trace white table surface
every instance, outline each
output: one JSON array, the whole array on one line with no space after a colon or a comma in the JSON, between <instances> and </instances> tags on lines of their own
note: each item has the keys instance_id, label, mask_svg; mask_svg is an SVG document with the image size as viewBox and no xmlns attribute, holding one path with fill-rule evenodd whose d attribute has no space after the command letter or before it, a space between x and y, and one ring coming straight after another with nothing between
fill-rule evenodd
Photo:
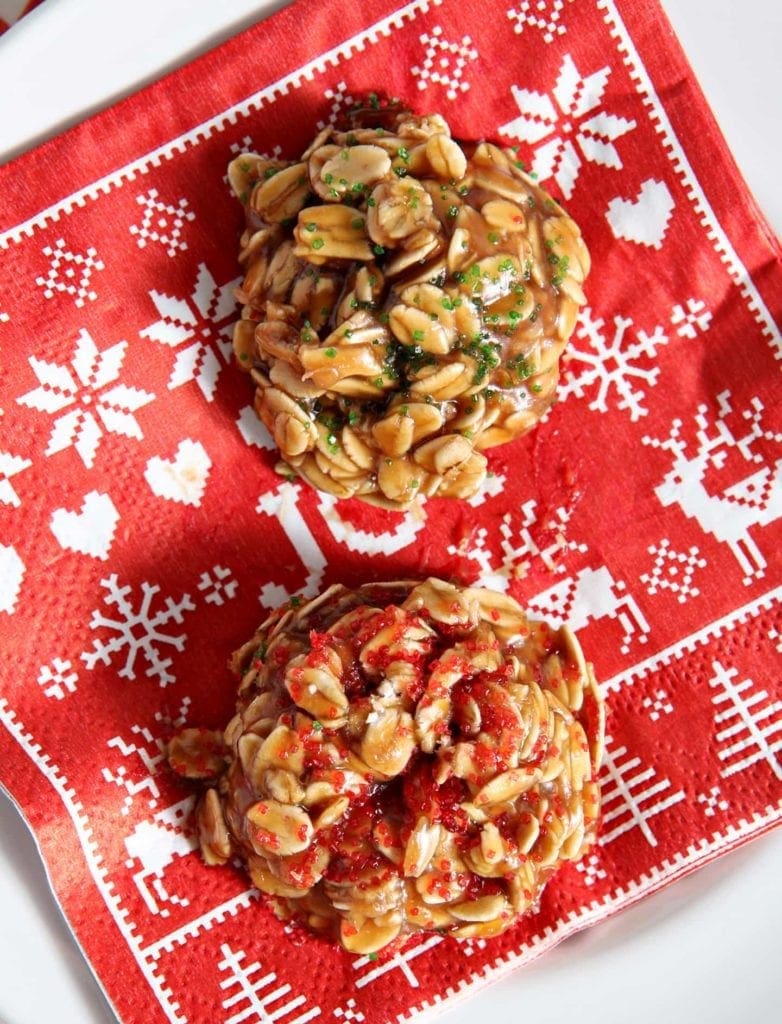
<instances>
[{"instance_id":1,"label":"white table surface","mask_svg":"<svg viewBox=\"0 0 782 1024\"><path fill-rule=\"evenodd\" d=\"M532 1021L536 1024L686 1024L782 1020L782 831L777 831L722 859L598 927L563 943L543 958L444 1015L442 1024L467 1024L478 1016L498 1024ZM48 0L0 39L0 163L220 41L280 6L282 2L191 0ZM782 233L782 4L774 0L662 0L742 171L778 235ZM115 1019L54 902L34 843L10 801L0 793L0 1023L5 1024L115 1024Z\"/></svg>"}]
</instances>

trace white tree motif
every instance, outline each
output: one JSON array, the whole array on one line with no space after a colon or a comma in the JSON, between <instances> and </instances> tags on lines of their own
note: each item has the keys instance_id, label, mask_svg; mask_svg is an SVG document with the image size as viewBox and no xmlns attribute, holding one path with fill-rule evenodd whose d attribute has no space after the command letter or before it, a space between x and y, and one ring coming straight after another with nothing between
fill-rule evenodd
<instances>
[{"instance_id":1,"label":"white tree motif","mask_svg":"<svg viewBox=\"0 0 782 1024\"><path fill-rule=\"evenodd\" d=\"M80 329L74 355L69 367L30 356L29 362L40 385L18 398L17 402L38 411L53 414L68 410L54 421L45 455L50 456L73 446L87 468L91 468L104 433L110 433L139 440L144 436L134 413L156 397L141 389L115 382L120 376L128 342L120 341L101 352L86 329Z\"/></svg>"},{"instance_id":2,"label":"white tree motif","mask_svg":"<svg viewBox=\"0 0 782 1024\"><path fill-rule=\"evenodd\" d=\"M132 586L119 586L117 574L112 574L100 584L107 591L103 603L116 606L119 618L108 618L98 610L93 611L90 629L107 628L116 634L108 640L93 639L93 650L83 652L80 656L90 670L98 663L109 665L116 654L124 655L124 662L118 673L119 677L134 680L136 676L135 667L137 657L140 653L147 665L146 677L157 676L161 688L175 681L175 676L168 671L172 663L172 658L161 658L159 645L167 645L181 652L187 639L186 634L175 635L161 630L170 622L182 624L184 613L195 608L189 594L184 594L178 602L167 596L163 608L153 611L152 604L161 587L141 582L141 598L136 609L130 599Z\"/></svg>"},{"instance_id":3,"label":"white tree motif","mask_svg":"<svg viewBox=\"0 0 782 1024\"><path fill-rule=\"evenodd\" d=\"M263 968L257 960L247 965L245 951L234 951L226 942L219 947L223 958L218 964L218 970L227 976L220 984L221 991L229 993L220 1005L231 1014L225 1017L225 1024L273 1024L279 1020L283 1024L305 1024L321 1013L319 1006L294 1013L306 1003L305 997L301 995L288 998L292 990L290 983L277 984L277 975L273 970L259 975Z\"/></svg>"},{"instance_id":4,"label":"white tree motif","mask_svg":"<svg viewBox=\"0 0 782 1024\"><path fill-rule=\"evenodd\" d=\"M777 755L782 749L782 701L773 701L766 690L758 688L750 678L735 682L738 672L735 667L727 668L716 659L712 664L714 674L709 684L716 692L711 702L720 709L714 716L715 724L719 727L716 736L719 760L724 764L720 774L726 778L760 761L765 761L776 778L782 782L782 763Z\"/></svg>"},{"instance_id":5,"label":"white tree motif","mask_svg":"<svg viewBox=\"0 0 782 1024\"><path fill-rule=\"evenodd\" d=\"M200 263L193 293L184 299L171 296L153 289L149 294L161 318L140 332L141 336L178 350L167 388L174 389L190 381L196 382L207 401L213 400L220 371L230 358L232 326L237 314L233 290L239 282L238 278L219 286L205 264Z\"/></svg>"},{"instance_id":6,"label":"white tree motif","mask_svg":"<svg viewBox=\"0 0 782 1024\"><path fill-rule=\"evenodd\" d=\"M33 465L31 460L6 452L0 451L0 503L11 505L18 508L21 502L11 482L11 478L23 470Z\"/></svg>"},{"instance_id":7,"label":"white tree motif","mask_svg":"<svg viewBox=\"0 0 782 1024\"><path fill-rule=\"evenodd\" d=\"M611 69L607 66L585 77L579 71L570 55L565 54L551 96L512 85L511 91L520 115L499 128L500 133L520 141L536 145L532 170L542 181L554 177L565 198L571 197L584 159L612 169L622 169L620 154L614 142L636 127L636 122L604 111L601 106Z\"/></svg>"},{"instance_id":8,"label":"white tree motif","mask_svg":"<svg viewBox=\"0 0 782 1024\"><path fill-rule=\"evenodd\" d=\"M361 956L354 960L352 965L355 971L359 972L355 982L356 988L363 988L370 984L378 978L397 969L411 988L418 988L420 984L419 980L411 965L413 961L433 948L443 941L442 936L436 934L423 937L417 942L379 960L376 954Z\"/></svg>"},{"instance_id":9,"label":"white tree motif","mask_svg":"<svg viewBox=\"0 0 782 1024\"><path fill-rule=\"evenodd\" d=\"M603 827L599 841L600 845L606 845L628 831L637 827L651 847L657 846L657 840L649 824L650 819L686 798L684 791L679 790L669 793L671 782L666 778L657 778L655 768L641 768L641 758L629 755L626 747L622 746L612 749L613 738L607 735L602 772L603 777L602 786Z\"/></svg>"},{"instance_id":10,"label":"white tree motif","mask_svg":"<svg viewBox=\"0 0 782 1024\"><path fill-rule=\"evenodd\" d=\"M654 363L658 348L667 343L668 339L660 326L655 327L650 335L638 329L632 341L628 330L633 324L633 320L618 315L613 318L613 334L605 330L605 321L601 318L595 319L589 306L583 308L575 336L563 361L564 370L560 393L560 401L574 395L581 399L589 393L593 395L588 408L605 413L609 411L609 402L614 393L616 408L628 411L632 422L636 421L649 413L644 404L645 390L655 386L660 370Z\"/></svg>"}]
</instances>

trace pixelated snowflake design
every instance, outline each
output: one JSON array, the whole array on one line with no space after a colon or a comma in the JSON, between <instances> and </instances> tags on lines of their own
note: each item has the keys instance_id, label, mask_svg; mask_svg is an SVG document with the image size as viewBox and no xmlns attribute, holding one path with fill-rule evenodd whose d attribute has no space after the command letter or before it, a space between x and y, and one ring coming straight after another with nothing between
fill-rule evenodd
<instances>
[{"instance_id":1,"label":"pixelated snowflake design","mask_svg":"<svg viewBox=\"0 0 782 1024\"><path fill-rule=\"evenodd\" d=\"M590 887L604 880L607 876L607 872L601 865L599 850L593 850L587 857L583 858L577 862L576 867L583 876L584 884Z\"/></svg>"},{"instance_id":2,"label":"pixelated snowflake design","mask_svg":"<svg viewBox=\"0 0 782 1024\"><path fill-rule=\"evenodd\" d=\"M663 538L658 545L651 544L647 552L655 557L651 573L642 573L639 580L646 585L647 592L652 596L662 591L669 591L676 596L678 602L683 604L700 594L699 588L692 584L696 570L706 568L707 560L700 556L699 548L692 546L686 551L677 551L671 548L670 540Z\"/></svg>"},{"instance_id":3,"label":"pixelated snowflake design","mask_svg":"<svg viewBox=\"0 0 782 1024\"><path fill-rule=\"evenodd\" d=\"M55 657L50 664L41 666L37 679L38 684L42 687L45 696L59 700L64 699L67 695L76 691L76 686L79 677L69 660Z\"/></svg>"},{"instance_id":4,"label":"pixelated snowflake design","mask_svg":"<svg viewBox=\"0 0 782 1024\"><path fill-rule=\"evenodd\" d=\"M349 109L356 103L353 96L348 93L347 87L345 81L340 81L335 88L328 87L324 92L324 97L330 104L329 112L326 121L321 120L317 122L316 126L319 131L330 125L334 125L344 110Z\"/></svg>"},{"instance_id":5,"label":"pixelated snowflake design","mask_svg":"<svg viewBox=\"0 0 782 1024\"><path fill-rule=\"evenodd\" d=\"M776 642L775 646L776 652L782 653L782 635L775 627L771 627L767 635L772 642Z\"/></svg>"},{"instance_id":6,"label":"pixelated snowflake design","mask_svg":"<svg viewBox=\"0 0 782 1024\"><path fill-rule=\"evenodd\" d=\"M682 789L671 792L672 784L667 778L658 777L654 767L643 767L640 757L630 754L625 746L613 747L613 737L606 736L603 767L601 771L603 823L600 844L605 846L629 830L637 828L651 846L655 847L658 841L652 830L650 823L651 819L683 800L686 795Z\"/></svg>"},{"instance_id":7,"label":"pixelated snowflake design","mask_svg":"<svg viewBox=\"0 0 782 1024\"><path fill-rule=\"evenodd\" d=\"M219 606L234 598L238 588L238 583L233 577L230 569L215 564L210 572L202 572L197 589L203 593L205 602Z\"/></svg>"},{"instance_id":8,"label":"pixelated snowflake design","mask_svg":"<svg viewBox=\"0 0 782 1024\"><path fill-rule=\"evenodd\" d=\"M224 1019L224 1024L271 1024L278 1021L282 1024L305 1024L321 1013L319 1006L303 1009L307 999L302 995L290 997L292 990L290 983L278 984L275 971L266 971L257 960L246 964L247 954L242 950L235 951L226 943L221 943L220 950L223 959L218 964L218 971L226 976L220 983L221 990L227 994L220 1005L229 1013Z\"/></svg>"},{"instance_id":9,"label":"pixelated snowflake design","mask_svg":"<svg viewBox=\"0 0 782 1024\"><path fill-rule=\"evenodd\" d=\"M514 33L521 34L525 27L537 29L546 43L551 43L555 37L563 35L567 30L561 19L566 4L573 0L523 0L520 4L506 11L507 17L514 22Z\"/></svg>"},{"instance_id":10,"label":"pixelated snowflake design","mask_svg":"<svg viewBox=\"0 0 782 1024\"><path fill-rule=\"evenodd\" d=\"M693 339L697 337L698 333L704 333L708 330L714 315L707 307L704 301L689 297L684 306L678 304L673 307L670 319L671 324L677 328L677 334L682 337Z\"/></svg>"},{"instance_id":11,"label":"pixelated snowflake design","mask_svg":"<svg viewBox=\"0 0 782 1024\"><path fill-rule=\"evenodd\" d=\"M87 468L93 467L97 451L105 432L139 440L144 436L134 413L154 399L155 395L138 388L115 382L120 378L128 342L120 341L101 352L86 329L80 329L74 354L69 367L30 356L29 362L40 385L18 398L18 403L41 412L53 414L69 410L54 421L45 455L50 456L73 446Z\"/></svg>"},{"instance_id":12,"label":"pixelated snowflake design","mask_svg":"<svg viewBox=\"0 0 782 1024\"><path fill-rule=\"evenodd\" d=\"M511 92L519 110L519 116L501 126L499 133L532 145L540 143L535 150L532 171L543 181L553 178L566 198L571 198L582 166L581 157L600 166L618 170L623 166L619 151L613 143L636 127L636 122L607 112L601 108L611 69L607 66L585 77L579 71L570 55L565 54L552 94L554 100L548 95L512 85Z\"/></svg>"},{"instance_id":13,"label":"pixelated snowflake design","mask_svg":"<svg viewBox=\"0 0 782 1024\"><path fill-rule=\"evenodd\" d=\"M661 326L656 326L650 334L638 329L632 338L628 329L634 325L632 319L617 315L613 318L613 332L605 330L606 324L602 318L595 319L589 306L581 310L580 323L564 360L564 373L560 393L560 401L574 395L581 399L589 393L593 395L589 404L591 410L607 413L613 405L620 410L627 410L633 423L649 413L644 403L647 390L655 386L660 372L659 366L654 364L658 349L669 341Z\"/></svg>"},{"instance_id":14,"label":"pixelated snowflake design","mask_svg":"<svg viewBox=\"0 0 782 1024\"><path fill-rule=\"evenodd\" d=\"M712 786L708 793L699 793L697 797L697 802L703 806L705 815L709 817L715 816L718 810L725 811L729 809L729 801L721 796L721 790L719 786Z\"/></svg>"},{"instance_id":15,"label":"pixelated snowflake design","mask_svg":"<svg viewBox=\"0 0 782 1024\"><path fill-rule=\"evenodd\" d=\"M782 763L778 755L782 747L782 701L772 700L767 691L757 686L751 678L736 682L738 671L735 667L726 668L717 659L711 664L714 674L708 685L716 692L711 701L717 710L713 716L717 731L715 737L719 759L722 763L721 775L724 779L764 760L778 780L782 781Z\"/></svg>"},{"instance_id":16,"label":"pixelated snowflake design","mask_svg":"<svg viewBox=\"0 0 782 1024\"><path fill-rule=\"evenodd\" d=\"M524 577L539 562L550 572L563 573L565 568L564 556L571 552L587 553L587 545L568 538L567 532L572 510L562 506L555 509L540 523L538 519L536 499L531 499L520 507L521 521L511 512L505 512L499 525L501 558L498 563L491 548L487 546L488 532L487 527L479 526L458 544L450 544L447 550L449 554L470 559L476 563L480 571L479 581L482 586L506 592L512 579ZM533 530L536 526L540 539L536 540ZM544 536L548 542L542 543Z\"/></svg>"},{"instance_id":17,"label":"pixelated snowflake design","mask_svg":"<svg viewBox=\"0 0 782 1024\"><path fill-rule=\"evenodd\" d=\"M656 721L660 719L662 715L673 713L674 707L670 700L669 694L663 688L657 688L652 695L647 695L643 698L642 705L649 713L649 717L651 721Z\"/></svg>"},{"instance_id":18,"label":"pixelated snowflake design","mask_svg":"<svg viewBox=\"0 0 782 1024\"><path fill-rule=\"evenodd\" d=\"M152 188L145 194L141 194L136 197L137 204L143 208L142 223L131 225L128 231L136 237L137 246L143 249L151 242L161 244L169 257L174 257L180 251L185 251L188 247L182 236L185 223L195 220L195 213L188 209L189 204L186 198L180 198L175 206L161 200L157 189Z\"/></svg>"},{"instance_id":19,"label":"pixelated snowflake design","mask_svg":"<svg viewBox=\"0 0 782 1024\"><path fill-rule=\"evenodd\" d=\"M0 503L10 505L17 508L21 505L21 501L11 482L11 478L32 465L32 461L23 457L6 452L0 450Z\"/></svg>"},{"instance_id":20,"label":"pixelated snowflake design","mask_svg":"<svg viewBox=\"0 0 782 1024\"><path fill-rule=\"evenodd\" d=\"M127 816L136 798L143 795L149 808L153 810L158 807L161 795L157 780L161 768L167 764L167 747L165 738L185 725L191 701L189 697L184 697L174 718L160 712L155 713L156 732L146 726L134 724L129 728L133 739L127 740L118 735L108 740L107 747L118 752L125 761L112 768L102 767L101 773L104 780L125 790L121 814Z\"/></svg>"},{"instance_id":21,"label":"pixelated snowflake design","mask_svg":"<svg viewBox=\"0 0 782 1024\"><path fill-rule=\"evenodd\" d=\"M236 305L232 290L240 283L238 278L218 286L206 265L202 263L199 267L193 293L185 298L177 298L153 289L149 294L161 318L141 331L141 336L178 350L168 384L168 389L174 389L194 380L208 402L213 400L222 367L229 361L232 345L231 339L233 322L236 318Z\"/></svg>"},{"instance_id":22,"label":"pixelated snowflake design","mask_svg":"<svg viewBox=\"0 0 782 1024\"><path fill-rule=\"evenodd\" d=\"M45 276L38 276L35 281L43 290L45 297L51 299L58 293L66 294L72 297L76 307L81 308L89 301L93 301L98 297L91 285L92 277L96 271L101 271L105 268L94 247L88 247L85 253L76 253L67 248L63 238L57 240L53 247L46 245L42 251L49 259L49 269Z\"/></svg>"},{"instance_id":23,"label":"pixelated snowflake design","mask_svg":"<svg viewBox=\"0 0 782 1024\"><path fill-rule=\"evenodd\" d=\"M454 100L459 94L468 91L471 86L464 79L464 71L469 62L477 60L478 53L469 35L464 35L458 43L444 38L442 27L438 25L433 27L431 34L425 32L420 37L420 42L425 46L425 55L421 65L411 66L411 72L418 80L417 85L419 90L424 90L432 83L445 86L447 99Z\"/></svg>"},{"instance_id":24,"label":"pixelated snowflake design","mask_svg":"<svg viewBox=\"0 0 782 1024\"><path fill-rule=\"evenodd\" d=\"M355 1000L352 997L347 999L344 1007L336 1007L333 1011L333 1016L339 1021L343 1021L352 1024L355 1022L359 1024L365 1020L365 1016L361 1010L357 1009Z\"/></svg>"},{"instance_id":25,"label":"pixelated snowflake design","mask_svg":"<svg viewBox=\"0 0 782 1024\"><path fill-rule=\"evenodd\" d=\"M117 574L113 574L100 582L105 591L104 605L116 607L118 618L109 618L98 609L93 611L90 628L96 630L104 628L115 633L109 640L93 639L93 650L83 652L80 656L90 670L99 662L107 666L113 662L115 654L122 665L118 673L120 678L136 680L136 660L140 654L147 666L145 676L157 677L161 688L175 681L175 677L169 670L173 658L162 658L159 647L166 645L181 653L188 636L162 631L171 622L182 625L184 613L195 608L189 594L184 594L178 602L167 596L163 607L153 611L153 604L161 587L142 581L141 596L135 608L131 585L120 586Z\"/></svg>"}]
</instances>

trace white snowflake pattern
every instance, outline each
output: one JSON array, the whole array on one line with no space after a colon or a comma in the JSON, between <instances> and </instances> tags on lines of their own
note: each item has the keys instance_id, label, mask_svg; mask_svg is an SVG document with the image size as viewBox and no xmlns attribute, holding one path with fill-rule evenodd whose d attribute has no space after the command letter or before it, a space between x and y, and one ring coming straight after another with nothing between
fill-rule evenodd
<instances>
[{"instance_id":1,"label":"white snowflake pattern","mask_svg":"<svg viewBox=\"0 0 782 1024\"><path fill-rule=\"evenodd\" d=\"M604 330L606 322L601 318L594 319L590 307L583 307L576 335L564 360L565 368L560 395L562 401L572 395L583 398L588 391L594 390L594 396L588 405L591 410L609 412L609 395L616 393L616 408L629 411L631 421L635 422L648 412L644 405L645 389L654 387L660 372L659 366L653 364L659 347L667 343L668 339L661 326L656 326L650 335L642 330L635 331L635 340L629 340L628 329L634 325L631 319L618 315L613 318L614 331L610 339Z\"/></svg>"},{"instance_id":2,"label":"white snowflake pattern","mask_svg":"<svg viewBox=\"0 0 782 1024\"><path fill-rule=\"evenodd\" d=\"M682 337L693 339L700 333L706 333L714 316L703 300L689 298L684 305L678 304L673 307L670 320L671 324L677 328L677 334Z\"/></svg>"},{"instance_id":3,"label":"white snowflake pattern","mask_svg":"<svg viewBox=\"0 0 782 1024\"><path fill-rule=\"evenodd\" d=\"M94 247L88 247L85 253L77 253L67 248L65 240L61 238L57 240L54 247L46 245L42 251L49 259L49 268L45 276L38 276L35 283L43 288L45 298L52 298L58 293L70 295L74 300L75 307L81 308L89 301L95 301L97 294L91 286L92 277L95 271L103 271L105 267Z\"/></svg>"},{"instance_id":4,"label":"white snowflake pattern","mask_svg":"<svg viewBox=\"0 0 782 1024\"><path fill-rule=\"evenodd\" d=\"M668 538L663 538L658 545L649 545L648 552L655 557L652 572L640 575L641 582L645 583L649 594L653 596L660 591L668 590L677 597L678 602L683 604L700 594L698 587L693 585L695 570L706 567L707 561L700 556L699 549L695 546L690 547L688 551L682 552L672 549Z\"/></svg>"},{"instance_id":5,"label":"white snowflake pattern","mask_svg":"<svg viewBox=\"0 0 782 1024\"><path fill-rule=\"evenodd\" d=\"M153 611L152 604L161 587L141 582L141 596L136 609L131 598L132 586L120 586L117 574L112 574L100 583L106 591L104 603L117 608L118 618L107 617L98 609L93 611L90 628L96 630L103 628L113 631L115 635L107 640L93 639L93 650L83 652L80 656L91 671L98 662L109 665L116 653L124 656L124 662L118 674L122 678L134 680L137 655L141 655L147 664L146 677L157 676L161 688L175 681L175 677L169 670L173 659L161 657L159 646L167 645L180 652L185 648L186 634L175 635L161 630L171 622L182 624L184 613L195 608L189 594L184 594L178 602L167 596L163 608Z\"/></svg>"},{"instance_id":6,"label":"white snowflake pattern","mask_svg":"<svg viewBox=\"0 0 782 1024\"><path fill-rule=\"evenodd\" d=\"M144 436L134 413L156 397L141 389L115 382L120 376L127 349L127 341L120 341L101 352L87 330L81 328L70 368L30 356L29 361L40 385L18 398L17 402L41 412L52 414L69 409L54 421L45 455L50 456L73 445L86 467L91 468L104 432L140 440Z\"/></svg>"},{"instance_id":7,"label":"white snowflake pattern","mask_svg":"<svg viewBox=\"0 0 782 1024\"><path fill-rule=\"evenodd\" d=\"M464 79L464 72L468 63L478 58L478 53L469 35L465 35L458 41L452 41L444 38L442 26L437 25L432 28L431 34L425 32L420 37L420 42L425 46L425 55L421 65L411 66L411 74L418 79L417 85L419 90L424 90L432 83L446 86L446 97L452 101L471 87Z\"/></svg>"},{"instance_id":8,"label":"white snowflake pattern","mask_svg":"<svg viewBox=\"0 0 782 1024\"><path fill-rule=\"evenodd\" d=\"M188 209L188 200L181 197L176 204L167 203L161 199L157 190L153 188L148 193L137 195L136 202L143 208L142 223L130 225L130 233L134 235L139 248L145 248L149 242L156 242L162 245L169 257L175 257L178 251L185 251L188 247L182 236L185 223L195 220L195 213Z\"/></svg>"},{"instance_id":9,"label":"white snowflake pattern","mask_svg":"<svg viewBox=\"0 0 782 1024\"><path fill-rule=\"evenodd\" d=\"M38 684L42 687L45 696L62 700L70 693L75 692L78 679L78 674L73 668L72 664L69 660L58 657L54 657L51 664L41 666L37 679Z\"/></svg>"},{"instance_id":10,"label":"white snowflake pattern","mask_svg":"<svg viewBox=\"0 0 782 1024\"><path fill-rule=\"evenodd\" d=\"M239 282L238 278L223 285L217 285L206 264L200 264L192 295L182 299L153 290L149 294L161 318L140 332L141 336L178 350L167 388L174 389L190 381L196 382L207 401L213 400L222 366L228 362L231 350L232 326L237 314L233 290Z\"/></svg>"},{"instance_id":11,"label":"white snowflake pattern","mask_svg":"<svg viewBox=\"0 0 782 1024\"><path fill-rule=\"evenodd\" d=\"M18 508L21 503L19 497L10 481L12 477L32 465L32 461L11 453L0 451L0 503L11 505Z\"/></svg>"},{"instance_id":12,"label":"white snowflake pattern","mask_svg":"<svg viewBox=\"0 0 782 1024\"><path fill-rule=\"evenodd\" d=\"M545 43L551 43L555 37L563 35L566 31L566 27L561 21L562 13L566 4L573 0L523 0L520 4L506 11L507 17L514 22L514 33L521 34L526 26L539 30Z\"/></svg>"},{"instance_id":13,"label":"white snowflake pattern","mask_svg":"<svg viewBox=\"0 0 782 1024\"><path fill-rule=\"evenodd\" d=\"M532 170L542 181L554 177L565 198L571 198L582 164L581 156L604 167L620 170L623 166L620 154L614 142L636 127L636 122L604 111L600 108L611 70L607 66L585 77L581 74L570 55L565 54L552 94L554 100L548 95L512 85L511 91L520 115L499 128L500 133L517 140L535 145L541 143L535 151Z\"/></svg>"},{"instance_id":14,"label":"white snowflake pattern","mask_svg":"<svg viewBox=\"0 0 782 1024\"><path fill-rule=\"evenodd\" d=\"M238 582L232 577L231 570L219 565L215 565L210 572L202 572L197 589L203 593L205 602L220 606L235 597L238 587Z\"/></svg>"}]
</instances>

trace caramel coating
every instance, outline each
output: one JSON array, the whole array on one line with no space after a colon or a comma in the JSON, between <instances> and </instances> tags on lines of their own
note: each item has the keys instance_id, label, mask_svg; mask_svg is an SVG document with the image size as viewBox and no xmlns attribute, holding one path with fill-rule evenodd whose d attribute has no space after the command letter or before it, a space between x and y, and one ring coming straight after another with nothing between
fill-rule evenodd
<instances>
[{"instance_id":1,"label":"caramel coating","mask_svg":"<svg viewBox=\"0 0 782 1024\"><path fill-rule=\"evenodd\" d=\"M562 353L575 325L591 260L577 225L521 167L512 152L487 142L459 143L441 115L418 116L394 107L359 111L349 126L324 128L298 162L288 163L245 153L231 161L228 179L244 205L246 221L239 257L246 274L237 295L244 306L233 337L236 358L255 383L255 409L279 446L283 470L339 497L353 496L388 507L403 508L427 496L468 498L477 492L486 474L485 449L514 439L534 427L554 401Z\"/></svg>"}]
</instances>

